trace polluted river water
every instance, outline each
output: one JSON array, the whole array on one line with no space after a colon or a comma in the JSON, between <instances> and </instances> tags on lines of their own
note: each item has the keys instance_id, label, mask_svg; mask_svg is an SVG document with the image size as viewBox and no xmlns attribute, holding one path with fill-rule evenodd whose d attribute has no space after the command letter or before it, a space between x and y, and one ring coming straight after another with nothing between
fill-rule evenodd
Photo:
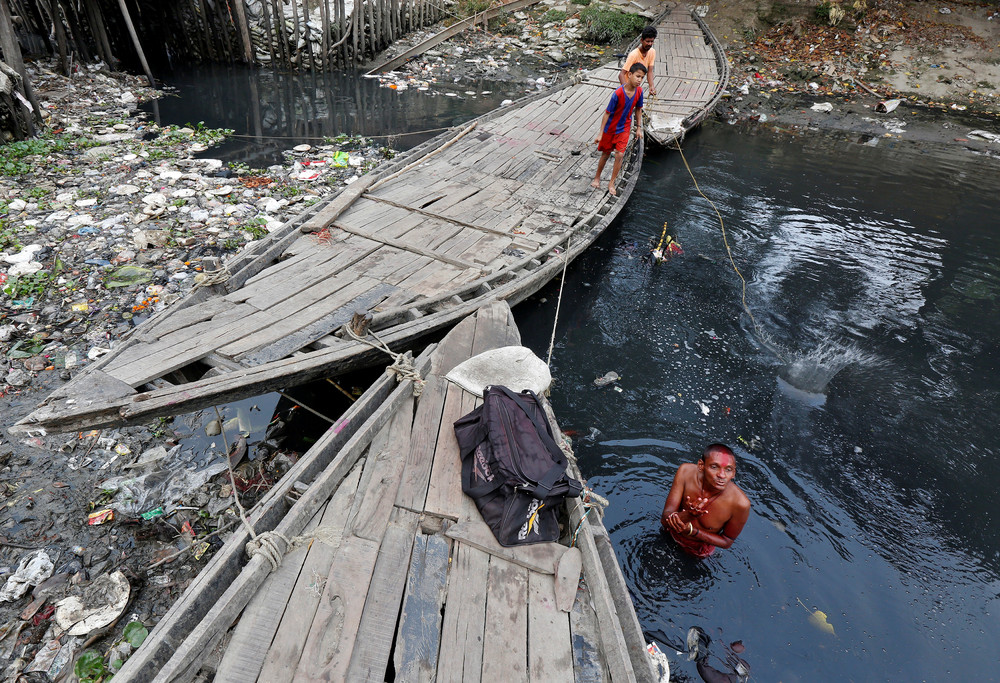
<instances>
[{"instance_id":1,"label":"polluted river water","mask_svg":"<svg viewBox=\"0 0 1000 683\"><path fill-rule=\"evenodd\" d=\"M1000 542L992 532L992 493L1000 476L990 415L997 396L997 239L994 233L1000 161L963 150L819 134L807 138L709 122L685 141L685 154L700 187L720 210L729 246L747 290L730 262L716 212L697 192L677 152L650 151L631 201L600 240L568 269L555 338L552 399L562 427L573 432L582 472L611 503L605 517L647 638L658 641L671 660L674 681L699 680L683 652L688 629L698 625L711 639L709 664L725 670L726 645L741 640L753 681L997 679L992 633L999 626ZM394 91L352 76L317 90L297 80L226 71L176 78L177 95L147 106L163 125L196 122L235 129L237 137L206 155L259 168L275 162L283 149L342 133L387 137L400 150L423 138L397 134L456 125L532 88L527 82L436 85L432 91ZM659 515L675 469L714 440L731 444L739 457L737 480L753 504L749 523L733 547L700 562L682 555L659 527ZM552 330L560 284L554 282L514 311L525 342L544 358ZM683 251L655 267L643 258L665 223ZM213 415L188 417L192 434L201 434ZM620 380L598 388L593 379L617 371ZM239 430L238 406L223 415ZM252 417L256 435L268 410Z\"/></svg>"},{"instance_id":2,"label":"polluted river water","mask_svg":"<svg viewBox=\"0 0 1000 683\"><path fill-rule=\"evenodd\" d=\"M1000 161L968 152L884 141L872 148L841 136L794 137L709 123L685 142L685 153L700 187L719 209L733 258L746 282L747 313L742 306L742 283L729 260L718 216L696 190L677 152L649 152L636 190L619 219L568 272L555 339L552 400L563 427L575 431L581 469L611 502L605 517L647 637L681 651L689 628L698 625L712 638L710 665L725 671L726 644L741 640L754 681L997 680L994 635L1000 623L1000 542L995 532L995 491L1000 478L996 445L998 248L995 230ZM700 561L681 555L658 520L675 469L716 440L733 445L739 457L736 481L753 502L749 522L733 547ZM554 284L514 312L528 343L538 351L548 347L558 286ZM656 267L642 258L666 221L684 253ZM685 654L674 658L675 680L699 680ZM593 381L611 369L621 375L617 390Z\"/></svg>"}]
</instances>

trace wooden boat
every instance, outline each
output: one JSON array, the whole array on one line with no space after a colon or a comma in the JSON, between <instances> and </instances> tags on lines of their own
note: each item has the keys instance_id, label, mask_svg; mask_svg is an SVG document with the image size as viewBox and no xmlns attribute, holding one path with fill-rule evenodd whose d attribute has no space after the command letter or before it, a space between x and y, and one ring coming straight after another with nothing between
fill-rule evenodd
<instances>
[{"instance_id":1,"label":"wooden boat","mask_svg":"<svg viewBox=\"0 0 1000 683\"><path fill-rule=\"evenodd\" d=\"M472 502L460 489L461 466L452 423L480 400L444 378L457 363L488 349L519 344L519 334L505 302L495 302L463 321L415 361L426 373L422 395L414 399L410 378L387 394L389 380L384 378L360 399L370 416L349 415L310 451L249 515L258 535L275 529L280 567L258 553L248 560L242 551L250 536L244 528L232 536L116 675L116 681L189 681L200 672L220 682L327 680L547 681L654 681L637 619L606 532L595 510L589 513L580 499L570 499L565 536L575 547L552 543L505 549L498 545ZM304 537L301 545L289 548L283 539ZM298 489L300 497L290 503L288 494Z\"/></svg>"},{"instance_id":2,"label":"wooden boat","mask_svg":"<svg viewBox=\"0 0 1000 683\"><path fill-rule=\"evenodd\" d=\"M143 323L106 355L47 398L11 431L65 431L142 422L339 374L384 360L382 348L403 349L422 336L453 324L493 300L516 304L541 288L593 242L612 221L636 186L643 152L643 141L634 138L626 151L616 197L591 187L598 156L591 145L618 75L618 64L609 64L483 116L460 129L443 134L351 184L327 202L312 209L246 249L180 301ZM704 89L681 91L687 77L665 72L661 99L652 103L653 129L671 88L677 98L698 95L684 121L693 121L711 106ZM684 25L683 37L704 30L700 40L710 42L710 35L682 10L674 8L660 26ZM352 338L343 328L359 310L373 316L364 339ZM664 56L672 52L661 38Z\"/></svg>"},{"instance_id":3,"label":"wooden boat","mask_svg":"<svg viewBox=\"0 0 1000 683\"><path fill-rule=\"evenodd\" d=\"M722 46L697 14L696 9L677 4L655 21L658 34L655 44L656 54L654 72L658 96L649 98L645 104L646 135L652 143L667 147L677 143L692 129L699 125L718 103L728 83L730 68Z\"/></svg>"}]
</instances>

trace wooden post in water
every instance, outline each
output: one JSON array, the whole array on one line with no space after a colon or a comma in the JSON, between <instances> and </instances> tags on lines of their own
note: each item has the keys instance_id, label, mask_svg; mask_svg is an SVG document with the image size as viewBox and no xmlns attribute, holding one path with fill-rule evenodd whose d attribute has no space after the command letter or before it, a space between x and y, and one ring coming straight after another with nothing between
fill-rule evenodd
<instances>
[{"instance_id":1,"label":"wooden post in water","mask_svg":"<svg viewBox=\"0 0 1000 683\"><path fill-rule=\"evenodd\" d=\"M24 94L30 104L37 122L42 123L41 111L26 71L18 42L14 33L12 19L7 0L0 0L0 48L3 52L4 59L21 77Z\"/></svg>"},{"instance_id":2,"label":"wooden post in water","mask_svg":"<svg viewBox=\"0 0 1000 683\"><path fill-rule=\"evenodd\" d=\"M246 63L254 63L254 53L245 8L245 0L230 0L230 7L235 11L236 15L235 20L240 37L243 49L243 58Z\"/></svg>"},{"instance_id":3,"label":"wooden post in water","mask_svg":"<svg viewBox=\"0 0 1000 683\"><path fill-rule=\"evenodd\" d=\"M293 19L292 32L292 41L290 41L292 55L296 63L301 65L302 61L301 57L301 53L298 46L299 44L301 28L300 25L297 1L293 1L292 4Z\"/></svg>"},{"instance_id":4,"label":"wooden post in water","mask_svg":"<svg viewBox=\"0 0 1000 683\"><path fill-rule=\"evenodd\" d=\"M338 11L338 16L339 40L341 41L340 52L340 62L343 67L346 67L348 60L348 48L346 42L346 32L348 29L345 0L336 0Z\"/></svg>"},{"instance_id":5,"label":"wooden post in water","mask_svg":"<svg viewBox=\"0 0 1000 683\"><path fill-rule=\"evenodd\" d=\"M330 51L330 16L328 0L319 0L320 4L322 25L322 40L321 44L322 52L322 67L325 71L329 67Z\"/></svg>"},{"instance_id":6,"label":"wooden post in water","mask_svg":"<svg viewBox=\"0 0 1000 683\"><path fill-rule=\"evenodd\" d=\"M269 12L267 5L267 0L261 0L261 5L262 17L264 25L264 34L270 60L270 65L273 69L276 65L274 43Z\"/></svg>"},{"instance_id":7,"label":"wooden post in water","mask_svg":"<svg viewBox=\"0 0 1000 683\"><path fill-rule=\"evenodd\" d=\"M119 5L128 30L138 55L143 68L151 87L155 87L155 81L151 73L136 32L129 13L125 0L118 0Z\"/></svg>"},{"instance_id":8,"label":"wooden post in water","mask_svg":"<svg viewBox=\"0 0 1000 683\"><path fill-rule=\"evenodd\" d=\"M359 16L361 12L358 0L354 0L351 16L351 24L352 42L353 48L351 56L352 61L356 64L359 60L358 55L358 50L360 27L360 21Z\"/></svg>"},{"instance_id":9,"label":"wooden post in water","mask_svg":"<svg viewBox=\"0 0 1000 683\"><path fill-rule=\"evenodd\" d=\"M272 5L274 13L275 35L280 50L288 67L292 67L291 54L291 46L288 40L287 26L285 20L283 7L279 0L272 0Z\"/></svg>"},{"instance_id":10,"label":"wooden post in water","mask_svg":"<svg viewBox=\"0 0 1000 683\"><path fill-rule=\"evenodd\" d=\"M216 12L216 17L218 21L219 30L223 39L223 48L227 62L234 62L234 57L232 44L224 14L223 13L221 2L213 2Z\"/></svg>"},{"instance_id":11,"label":"wooden post in water","mask_svg":"<svg viewBox=\"0 0 1000 683\"><path fill-rule=\"evenodd\" d=\"M110 44L105 25L103 14L99 5L95 0L87 0L88 10L92 17L91 22L96 32L99 45L103 46L103 50L105 55L105 61L111 69L115 69L115 63L116 59Z\"/></svg>"},{"instance_id":12,"label":"wooden post in water","mask_svg":"<svg viewBox=\"0 0 1000 683\"><path fill-rule=\"evenodd\" d=\"M303 37L305 41L305 49L308 56L309 64L309 68L313 71L316 67L315 58L312 50L311 31L309 24L311 20L311 12L309 6L309 0L303 0Z\"/></svg>"}]
</instances>

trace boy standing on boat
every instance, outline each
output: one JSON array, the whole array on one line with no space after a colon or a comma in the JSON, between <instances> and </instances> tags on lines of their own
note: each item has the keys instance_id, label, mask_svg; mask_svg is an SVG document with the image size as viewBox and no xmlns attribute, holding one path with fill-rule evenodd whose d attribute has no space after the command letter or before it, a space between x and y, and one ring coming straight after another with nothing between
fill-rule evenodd
<instances>
[{"instance_id":1,"label":"boy standing on boat","mask_svg":"<svg viewBox=\"0 0 1000 683\"><path fill-rule=\"evenodd\" d=\"M646 66L641 63L634 63L630 68L626 82L615 91L602 117L601 131L595 141L602 155L599 161L595 177L590 186L600 189L600 178L611 152L615 150L615 159L608 187L609 194L617 197L616 181L621 168L622 159L630 136L632 114L634 113L638 138L643 138L642 122L643 92L640 84L647 71Z\"/></svg>"},{"instance_id":2,"label":"boy standing on boat","mask_svg":"<svg viewBox=\"0 0 1000 683\"><path fill-rule=\"evenodd\" d=\"M686 552L700 558L709 557L717 547L729 548L742 530L748 518L750 507L749 499L733 481L736 470L735 453L723 444L712 444L706 448L698 464L684 463L679 466L661 516L661 525Z\"/></svg>"},{"instance_id":3,"label":"boy standing on boat","mask_svg":"<svg viewBox=\"0 0 1000 683\"><path fill-rule=\"evenodd\" d=\"M642 63L647 69L646 77L648 84L648 91L651 97L656 97L657 93L654 82L654 65L656 53L652 46L657 36L657 29L652 26L646 26L641 33L639 46L630 52L619 74L619 80L621 84L625 84L631 66L637 63Z\"/></svg>"}]
</instances>

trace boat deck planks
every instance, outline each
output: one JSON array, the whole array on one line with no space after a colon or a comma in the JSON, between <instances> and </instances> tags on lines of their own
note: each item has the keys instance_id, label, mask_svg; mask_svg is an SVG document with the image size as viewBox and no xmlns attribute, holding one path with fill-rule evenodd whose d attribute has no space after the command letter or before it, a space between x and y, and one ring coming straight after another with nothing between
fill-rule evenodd
<instances>
[{"instance_id":1,"label":"boat deck planks","mask_svg":"<svg viewBox=\"0 0 1000 683\"><path fill-rule=\"evenodd\" d=\"M319 504L306 493L296 507L312 508L301 545L287 553L281 565L259 581L241 614L232 616L214 681L279 683L302 680L384 681L392 670L397 681L584 681L653 680L644 654L631 667L624 625L634 623L638 652L644 647L629 597L614 613L598 609L612 600L606 571L620 572L616 564L605 566L595 551L581 562L582 552L552 542L510 549L499 546L470 499L460 489L460 469L436 467L440 459L458 461L452 421L480 400L446 381L443 376L460 361L485 350L521 341L506 302L495 302L455 326L429 357L426 386L418 399L404 394L362 451L339 485ZM157 673L157 682L183 680L182 672L195 673L207 654L186 640L173 648L186 655L170 657ZM432 471L440 478L438 490L456 498L449 507L440 496L422 496ZM587 519L579 536L592 544L590 529L604 530L599 520ZM252 559L235 583L247 584ZM140 648L130 666L136 666L145 654Z\"/></svg>"},{"instance_id":2,"label":"boat deck planks","mask_svg":"<svg viewBox=\"0 0 1000 683\"><path fill-rule=\"evenodd\" d=\"M56 431L124 424L208 406L235 389L245 395L348 371L380 357L369 346L343 335L341 329L357 309L374 313L371 329L397 350L421 336L455 323L484 303L501 298L515 304L535 292L561 271L562 261L579 255L618 213L635 185L643 146L633 141L626 153L618 198L590 186L599 158L593 146L601 115L618 81L618 65L608 64L483 116L459 130L439 136L356 181L319 207L314 207L236 257L217 278L137 328L110 356L79 374L15 427L15 431L42 428ZM658 20L657 67L658 98L647 98L648 136L664 144L678 137L706 113L724 86L728 67L712 36L689 10L676 5ZM205 376L206 359L230 361Z\"/></svg>"}]
</instances>

